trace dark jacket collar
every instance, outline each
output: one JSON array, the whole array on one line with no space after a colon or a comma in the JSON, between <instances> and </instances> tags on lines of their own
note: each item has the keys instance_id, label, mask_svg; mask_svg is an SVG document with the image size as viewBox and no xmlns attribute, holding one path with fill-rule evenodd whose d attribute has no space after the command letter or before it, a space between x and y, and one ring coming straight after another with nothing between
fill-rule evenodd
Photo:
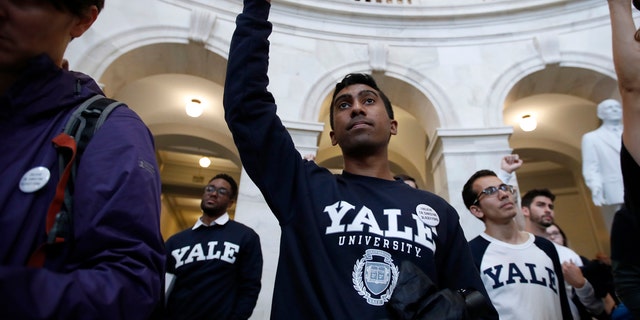
<instances>
[{"instance_id":1,"label":"dark jacket collar","mask_svg":"<svg viewBox=\"0 0 640 320\"><path fill-rule=\"evenodd\" d=\"M41 118L45 118L76 105L81 101L101 92L97 84L89 77L80 73L64 70L57 66L47 55L43 54L32 59L29 64L17 81L0 97L0 119L12 119L9 121L35 121Z\"/></svg>"}]
</instances>

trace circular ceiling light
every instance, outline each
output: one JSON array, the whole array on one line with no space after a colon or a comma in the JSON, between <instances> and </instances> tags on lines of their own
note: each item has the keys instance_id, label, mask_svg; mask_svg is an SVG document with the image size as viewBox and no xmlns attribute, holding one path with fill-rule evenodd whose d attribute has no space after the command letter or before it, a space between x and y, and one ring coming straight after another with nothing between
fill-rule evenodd
<instances>
[{"instance_id":1,"label":"circular ceiling light","mask_svg":"<svg viewBox=\"0 0 640 320\"><path fill-rule=\"evenodd\" d=\"M208 168L211 164L211 160L207 157L201 157L199 161L199 165L204 168Z\"/></svg>"},{"instance_id":2,"label":"circular ceiling light","mask_svg":"<svg viewBox=\"0 0 640 320\"><path fill-rule=\"evenodd\" d=\"M527 114L523 115L519 122L520 126L523 131L528 132L535 130L537 126L537 121L535 117L531 115Z\"/></svg>"},{"instance_id":3,"label":"circular ceiling light","mask_svg":"<svg viewBox=\"0 0 640 320\"><path fill-rule=\"evenodd\" d=\"M186 107L186 112L188 116L193 117L195 118L200 116L203 112L204 107L202 105L201 101L198 99L191 99L191 101L187 102Z\"/></svg>"}]
</instances>

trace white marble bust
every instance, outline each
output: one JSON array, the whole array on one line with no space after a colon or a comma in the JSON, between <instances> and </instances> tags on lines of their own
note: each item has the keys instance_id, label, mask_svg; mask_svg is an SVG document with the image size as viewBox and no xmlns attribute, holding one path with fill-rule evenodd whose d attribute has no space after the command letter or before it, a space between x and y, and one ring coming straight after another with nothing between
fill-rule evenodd
<instances>
[{"instance_id":1,"label":"white marble bust","mask_svg":"<svg viewBox=\"0 0 640 320\"><path fill-rule=\"evenodd\" d=\"M584 179L592 194L592 200L596 206L611 205L618 205L623 203L623 185L620 164L620 157L622 126L622 108L619 101L612 99L608 99L601 102L597 107L597 115L602 121L602 125L597 129L583 135L582 142L582 159L583 163L582 170Z\"/></svg>"}]
</instances>

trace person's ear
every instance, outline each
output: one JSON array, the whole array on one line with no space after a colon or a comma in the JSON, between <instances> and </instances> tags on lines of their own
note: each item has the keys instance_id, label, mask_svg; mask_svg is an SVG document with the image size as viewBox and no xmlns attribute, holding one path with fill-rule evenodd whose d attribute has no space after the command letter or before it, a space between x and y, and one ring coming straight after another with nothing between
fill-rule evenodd
<instances>
[{"instance_id":1,"label":"person's ear","mask_svg":"<svg viewBox=\"0 0 640 320\"><path fill-rule=\"evenodd\" d=\"M482 210L479 206L473 205L469 208L469 209L472 214L476 217L482 220L484 218L484 214Z\"/></svg>"},{"instance_id":2,"label":"person's ear","mask_svg":"<svg viewBox=\"0 0 640 320\"><path fill-rule=\"evenodd\" d=\"M331 145L333 146L337 145L338 142L335 136L335 135L334 131L330 131Z\"/></svg>"},{"instance_id":3,"label":"person's ear","mask_svg":"<svg viewBox=\"0 0 640 320\"><path fill-rule=\"evenodd\" d=\"M521 206L521 211L523 215L524 216L528 218L530 216L530 212L528 207L523 206L522 208Z\"/></svg>"},{"instance_id":4,"label":"person's ear","mask_svg":"<svg viewBox=\"0 0 640 320\"><path fill-rule=\"evenodd\" d=\"M96 20L98 16L99 11L97 7L93 4L81 17L77 17L70 31L70 35L73 39L79 37L84 34L84 32L88 30Z\"/></svg>"},{"instance_id":5,"label":"person's ear","mask_svg":"<svg viewBox=\"0 0 640 320\"><path fill-rule=\"evenodd\" d=\"M391 135L396 135L397 133L398 126L398 122L396 120L392 119L390 121L390 131Z\"/></svg>"}]
</instances>

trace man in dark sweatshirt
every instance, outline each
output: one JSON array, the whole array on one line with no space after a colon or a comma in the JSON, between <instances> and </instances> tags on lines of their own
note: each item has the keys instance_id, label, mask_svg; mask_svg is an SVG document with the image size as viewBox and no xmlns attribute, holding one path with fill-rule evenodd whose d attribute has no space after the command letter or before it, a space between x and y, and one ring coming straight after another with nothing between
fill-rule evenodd
<instances>
[{"instance_id":1,"label":"man in dark sweatshirt","mask_svg":"<svg viewBox=\"0 0 640 320\"><path fill-rule=\"evenodd\" d=\"M426 191L415 189L394 178L388 157L388 141L397 131L398 123L394 119L391 103L368 74L349 74L337 85L333 95L330 112L332 144L341 147L344 160L344 171L337 175L311 161L303 159L276 113L274 98L266 89L269 80L267 76L269 45L268 39L273 25L267 20L271 4L265 0L246 0L231 43L224 96L225 117L239 151L244 168L261 191L282 228L279 263L275 283L271 316L275 319L384 319L393 316L388 306L399 286L404 262L413 264L440 289L471 289L487 295L475 267L455 209L440 197ZM496 319L495 310L487 300L485 305Z\"/></svg>"}]
</instances>

